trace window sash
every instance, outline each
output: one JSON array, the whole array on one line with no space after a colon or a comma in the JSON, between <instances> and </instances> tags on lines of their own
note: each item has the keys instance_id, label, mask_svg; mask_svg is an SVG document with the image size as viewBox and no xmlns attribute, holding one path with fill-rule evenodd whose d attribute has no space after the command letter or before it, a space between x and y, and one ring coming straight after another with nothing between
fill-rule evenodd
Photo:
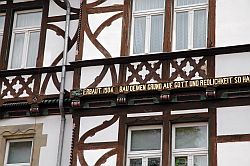
<instances>
[{"instance_id":1,"label":"window sash","mask_svg":"<svg viewBox=\"0 0 250 166\"><path fill-rule=\"evenodd\" d=\"M195 49L206 48L207 46L207 35L208 17L208 5L207 3L197 4L199 5L195 4L190 6L178 7L176 5L177 2L175 1L174 23L173 34L173 50L179 51L184 50L191 49ZM179 47L180 43L178 43L178 36L177 27L178 29L177 20L177 14L184 12L188 13L186 27L185 25L187 38L185 42L187 42L187 44L181 44L181 47ZM206 25L203 28L205 29L201 29L199 30L206 33L202 36L203 41L204 40L202 45L198 45L201 44L196 40L200 40L200 38L198 39L194 37L201 37L195 33L197 32L197 31L193 29L197 27L195 24L195 18L196 18L194 13L202 10L206 10L205 16L205 20L202 22L205 22ZM196 25L200 25L199 23ZM184 41L179 41L182 42Z\"/></svg>"},{"instance_id":2,"label":"window sash","mask_svg":"<svg viewBox=\"0 0 250 166\"><path fill-rule=\"evenodd\" d=\"M17 21L17 15L20 13L34 13L36 12L41 14L43 12L40 10L33 10L31 11L26 11L16 12L15 14L13 26L11 44L9 58L8 69L15 69L32 67L36 67L36 61L38 54L39 45L40 35L39 36L37 39L36 43L32 43L30 42L32 34L37 33L41 34L40 33L40 25L31 27L32 26L26 27L16 27ZM16 57L15 52L15 36L19 34L24 34L23 45L22 50L20 55L19 56L21 57ZM31 48L30 50L29 47L30 46L32 45L37 49L32 51L35 54L30 54L31 52ZM42 21L41 19L40 22Z\"/></svg>"},{"instance_id":3,"label":"window sash","mask_svg":"<svg viewBox=\"0 0 250 166\"><path fill-rule=\"evenodd\" d=\"M8 140L6 146L4 164L6 166L30 166L32 158L33 141L33 139L17 139L15 140ZM8 164L9 154L10 143L14 143L12 142L31 142L30 153L30 157L28 158L30 158L28 163L24 162L26 163L14 163Z\"/></svg>"}]
</instances>

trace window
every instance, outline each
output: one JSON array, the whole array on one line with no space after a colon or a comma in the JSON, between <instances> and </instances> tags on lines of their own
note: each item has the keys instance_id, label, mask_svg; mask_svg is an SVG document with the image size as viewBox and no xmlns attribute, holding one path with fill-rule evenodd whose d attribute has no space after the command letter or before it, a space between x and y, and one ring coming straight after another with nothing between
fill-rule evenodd
<instances>
[{"instance_id":1,"label":"window","mask_svg":"<svg viewBox=\"0 0 250 166\"><path fill-rule=\"evenodd\" d=\"M132 31L131 54L153 53L154 52L162 52L163 48L163 43L164 11L164 0L134 0L133 3L133 10L132 17L133 15Z\"/></svg>"},{"instance_id":2,"label":"window","mask_svg":"<svg viewBox=\"0 0 250 166\"><path fill-rule=\"evenodd\" d=\"M130 127L128 130L128 135L127 154L127 166L161 166L162 144L162 128L159 126L147 126L143 127Z\"/></svg>"},{"instance_id":3,"label":"window","mask_svg":"<svg viewBox=\"0 0 250 166\"><path fill-rule=\"evenodd\" d=\"M11 45L8 68L11 69L34 67L36 66L36 61L38 53L39 43L42 14L41 10L34 10L30 11L23 11L15 12L14 18Z\"/></svg>"},{"instance_id":4,"label":"window","mask_svg":"<svg viewBox=\"0 0 250 166\"><path fill-rule=\"evenodd\" d=\"M175 0L174 8L175 14L174 32L173 37L174 35L174 42L173 40L174 46L174 50L181 50L197 48L205 48L207 44L207 28L208 8L208 4L207 0Z\"/></svg>"},{"instance_id":5,"label":"window","mask_svg":"<svg viewBox=\"0 0 250 166\"><path fill-rule=\"evenodd\" d=\"M172 166L208 166L208 128L206 123L194 123L190 124L179 124L173 125L172 136Z\"/></svg>"},{"instance_id":6,"label":"window","mask_svg":"<svg viewBox=\"0 0 250 166\"><path fill-rule=\"evenodd\" d=\"M22 140L24 139L19 139L15 140L8 140L6 146L5 162L5 166L30 166L31 164L32 148L32 144L33 144L32 140L28 139Z\"/></svg>"},{"instance_id":7,"label":"window","mask_svg":"<svg viewBox=\"0 0 250 166\"><path fill-rule=\"evenodd\" d=\"M5 20L5 16L0 14L0 51L1 53L1 49L3 37L4 26Z\"/></svg>"}]
</instances>

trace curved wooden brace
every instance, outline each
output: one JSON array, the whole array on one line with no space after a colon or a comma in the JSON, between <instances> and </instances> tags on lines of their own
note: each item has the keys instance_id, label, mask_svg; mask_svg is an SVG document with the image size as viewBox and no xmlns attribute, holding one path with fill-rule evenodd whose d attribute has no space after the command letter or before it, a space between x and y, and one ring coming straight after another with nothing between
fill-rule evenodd
<instances>
[{"instance_id":1,"label":"curved wooden brace","mask_svg":"<svg viewBox=\"0 0 250 166\"><path fill-rule=\"evenodd\" d=\"M107 72L109 68L109 66L105 65L102 70L100 74L98 74L100 75L96 77L93 83L88 86L87 88L93 88L97 86L102 80L107 73Z\"/></svg>"},{"instance_id":2,"label":"curved wooden brace","mask_svg":"<svg viewBox=\"0 0 250 166\"><path fill-rule=\"evenodd\" d=\"M111 150L106 153L100 158L98 160L95 164L95 166L100 166L106 162L108 158L109 158L114 155L117 154L117 149L113 149Z\"/></svg>"},{"instance_id":3,"label":"curved wooden brace","mask_svg":"<svg viewBox=\"0 0 250 166\"><path fill-rule=\"evenodd\" d=\"M61 8L65 10L67 10L67 8L64 2L62 2L59 0L54 0L55 3ZM70 11L74 13L79 14L80 10L81 9L71 7Z\"/></svg>"}]
</instances>

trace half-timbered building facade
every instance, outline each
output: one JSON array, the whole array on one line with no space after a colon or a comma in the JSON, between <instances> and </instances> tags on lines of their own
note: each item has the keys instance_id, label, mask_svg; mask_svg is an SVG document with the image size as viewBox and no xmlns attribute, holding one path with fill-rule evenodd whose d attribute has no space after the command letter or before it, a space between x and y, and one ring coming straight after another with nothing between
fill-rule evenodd
<instances>
[{"instance_id":1,"label":"half-timbered building facade","mask_svg":"<svg viewBox=\"0 0 250 166\"><path fill-rule=\"evenodd\" d=\"M0 155L0 165L7 166L139 166L225 166L250 165L250 141L250 21L248 21L250 1L246 0L81 0L0 0Z\"/></svg>"}]
</instances>

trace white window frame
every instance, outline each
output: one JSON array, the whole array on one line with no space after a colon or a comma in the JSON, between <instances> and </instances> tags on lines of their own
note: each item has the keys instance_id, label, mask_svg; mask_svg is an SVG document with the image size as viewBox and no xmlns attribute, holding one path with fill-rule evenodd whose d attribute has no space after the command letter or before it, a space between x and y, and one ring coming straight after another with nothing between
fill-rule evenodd
<instances>
[{"instance_id":1,"label":"white window frame","mask_svg":"<svg viewBox=\"0 0 250 166\"><path fill-rule=\"evenodd\" d=\"M12 68L11 66L14 48L15 36L16 34L20 34L20 33L25 35L24 40L23 48L22 57L21 67L19 68L27 68L26 63L27 65L28 52L30 36L30 33L39 32L41 31L41 23L39 26L35 27L36 26L26 27L22 27L20 28L16 27L17 20L17 16L18 14L31 13L42 12L42 9L34 9L36 10L31 10L19 11L15 12L14 17L12 32L11 43L9 56L8 65L8 69L15 69L17 68ZM35 67L37 66L32 66ZM42 23L42 20L41 21ZM40 40L40 37L39 38Z\"/></svg>"},{"instance_id":2,"label":"white window frame","mask_svg":"<svg viewBox=\"0 0 250 166\"><path fill-rule=\"evenodd\" d=\"M133 0L132 11L132 23L131 30L130 55L137 55L153 53L160 53L158 52L150 52L150 47L151 29L151 16L159 15L163 15L163 25L162 30L163 28L162 42L164 38L164 31L165 13L165 0L164 3L163 8L153 9L147 10L135 11L135 6L134 4L136 0ZM145 49L143 53L137 53L139 54L133 53L134 45L134 22L136 17L146 17L146 21L145 38ZM163 47L163 42L162 45ZM162 52L161 50L160 52Z\"/></svg>"},{"instance_id":3,"label":"white window frame","mask_svg":"<svg viewBox=\"0 0 250 166\"><path fill-rule=\"evenodd\" d=\"M202 123L189 123L173 124L172 127L172 166L175 166L175 157L187 157L188 162L188 166L194 166L194 156L201 156L206 155L207 157L207 163L208 161L208 141L209 137L208 128L208 123L204 122L200 122ZM185 127L196 127L198 126L206 126L207 130L207 143L206 148L189 148L179 149L175 149L175 138L176 128Z\"/></svg>"},{"instance_id":4,"label":"white window frame","mask_svg":"<svg viewBox=\"0 0 250 166\"><path fill-rule=\"evenodd\" d=\"M172 47L174 51L178 51L193 50L205 48L207 47L207 39L205 42L205 47L198 48L194 48L193 46L193 42L194 18L194 11L202 10L206 10L206 40L208 36L208 1L207 3L191 4L193 5L178 6L177 8L177 0L174 0L174 16L173 33L173 38ZM181 49L177 50L176 47L176 13L180 13L181 12L188 12L188 48L186 49Z\"/></svg>"},{"instance_id":5,"label":"white window frame","mask_svg":"<svg viewBox=\"0 0 250 166\"><path fill-rule=\"evenodd\" d=\"M3 26L3 29L0 29L0 37L1 35L3 39L4 27L6 26ZM6 15L4 13L0 13L0 16L4 16L5 17L3 18L6 19ZM2 43L4 41L1 41L0 49L0 53L1 53ZM5 24L5 20L4 21L4 25Z\"/></svg>"},{"instance_id":6,"label":"white window frame","mask_svg":"<svg viewBox=\"0 0 250 166\"><path fill-rule=\"evenodd\" d=\"M160 166L162 165L162 153L163 135L163 127L159 125L151 125L147 126L133 126L128 128L127 145L127 153L126 166L129 166L130 164L130 159L137 159L141 158L142 160L142 166L147 166L148 158L160 158ZM159 150L155 150L137 151L131 151L131 135L132 131L149 130L153 130L156 129L160 129L161 133L161 140L160 148Z\"/></svg>"},{"instance_id":7,"label":"white window frame","mask_svg":"<svg viewBox=\"0 0 250 166\"><path fill-rule=\"evenodd\" d=\"M13 139L7 140L6 145L5 155L4 162L4 166L31 166L32 161L33 149L33 145L34 143L32 138L28 139ZM30 162L28 163L19 163L11 164L7 164L9 149L10 143L13 142L28 142L26 141L30 141L32 142L31 151L30 158Z\"/></svg>"}]
</instances>

